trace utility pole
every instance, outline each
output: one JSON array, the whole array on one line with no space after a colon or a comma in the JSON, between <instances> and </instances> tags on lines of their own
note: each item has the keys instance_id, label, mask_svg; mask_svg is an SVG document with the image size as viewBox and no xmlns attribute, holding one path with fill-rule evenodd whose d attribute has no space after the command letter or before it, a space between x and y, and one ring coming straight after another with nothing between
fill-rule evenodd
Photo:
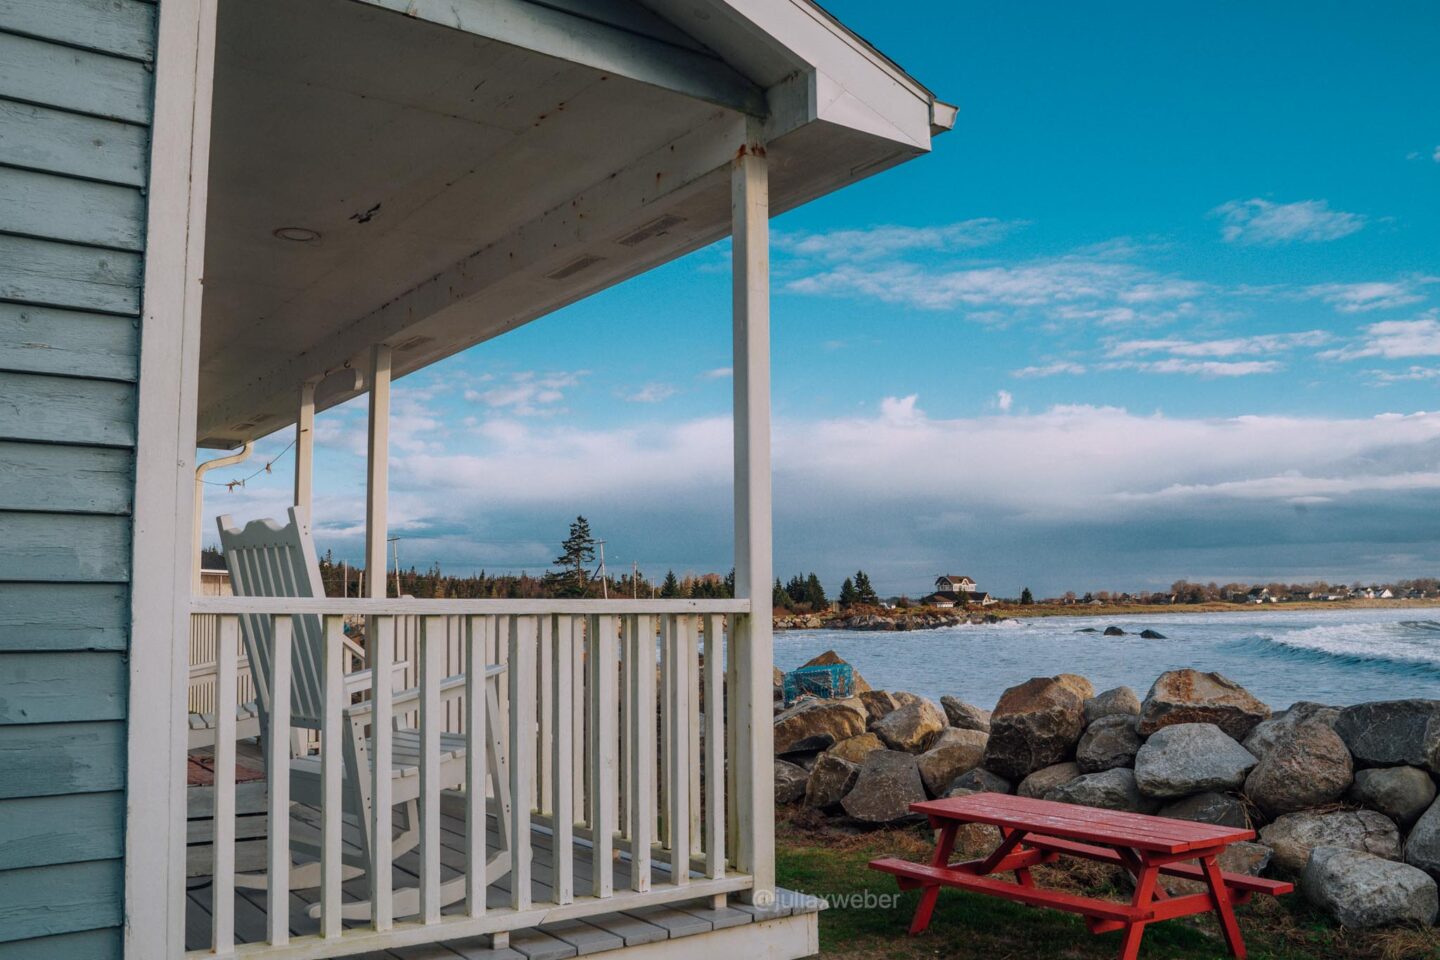
<instances>
[{"instance_id":1,"label":"utility pole","mask_svg":"<svg viewBox=\"0 0 1440 960\"><path fill-rule=\"evenodd\" d=\"M342 598L348 599L348 568L346 562L342 560Z\"/></svg>"},{"instance_id":2,"label":"utility pole","mask_svg":"<svg viewBox=\"0 0 1440 960\"><path fill-rule=\"evenodd\" d=\"M400 563L398 553L398 543L401 537L390 537L387 542L393 545L392 549L393 555L395 589L397 598L401 597Z\"/></svg>"},{"instance_id":3,"label":"utility pole","mask_svg":"<svg viewBox=\"0 0 1440 960\"><path fill-rule=\"evenodd\" d=\"M632 561L632 599L638 599L638 561Z\"/></svg>"},{"instance_id":4,"label":"utility pole","mask_svg":"<svg viewBox=\"0 0 1440 960\"><path fill-rule=\"evenodd\" d=\"M604 549L606 541L602 539L595 542L599 548L599 576L602 587L602 599L608 599L608 589L607 574Z\"/></svg>"}]
</instances>

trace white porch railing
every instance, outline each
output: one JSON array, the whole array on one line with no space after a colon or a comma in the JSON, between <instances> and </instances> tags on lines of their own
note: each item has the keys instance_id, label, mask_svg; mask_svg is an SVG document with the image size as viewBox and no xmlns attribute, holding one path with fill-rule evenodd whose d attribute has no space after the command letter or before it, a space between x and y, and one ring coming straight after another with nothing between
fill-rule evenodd
<instances>
[{"instance_id":1,"label":"white porch railing","mask_svg":"<svg viewBox=\"0 0 1440 960\"><path fill-rule=\"evenodd\" d=\"M739 826L758 822L745 805L751 796L743 730L757 719L744 714L771 707L744 697L748 600L365 600L196 597L192 620L215 623L215 777L210 948L186 956L321 958L485 934L498 936L544 923L750 889L753 879L736 864L751 848ZM237 944L235 921L235 675L242 616L270 617L271 711L264 743L270 771L289 769L291 614L321 616L326 639L319 686L324 692L320 763L318 932L297 937L290 934L290 777L269 775L265 937ZM346 652L338 640L345 617L365 616L374 675L415 681L415 690L369 704L372 734L402 726L418 729L420 788L418 834L418 913L393 918L390 805L377 801L370 812L373 866L359 879L375 909L365 921L342 921L342 835L358 827L342 800L343 714L365 708L345 691ZM463 867L464 899L442 910L441 792L445 808L466 824ZM512 800L508 810L486 791L487 697L495 697L505 750L498 766ZM468 759L463 790L441 782L441 732L463 735ZM492 823L511 848L509 878L492 888L487 878L487 826ZM391 737L371 736L374 769L391 769ZM551 855L531 861L532 837L544 836ZM442 678L463 672L467 677L459 700ZM486 665L505 666L499 683L485 683Z\"/></svg>"}]
</instances>

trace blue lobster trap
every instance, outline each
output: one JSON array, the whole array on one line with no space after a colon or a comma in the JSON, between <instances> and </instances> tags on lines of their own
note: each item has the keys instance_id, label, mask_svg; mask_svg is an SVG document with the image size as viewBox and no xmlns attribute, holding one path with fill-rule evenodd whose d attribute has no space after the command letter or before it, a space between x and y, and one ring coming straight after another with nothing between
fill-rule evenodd
<instances>
[{"instance_id":1,"label":"blue lobster trap","mask_svg":"<svg viewBox=\"0 0 1440 960\"><path fill-rule=\"evenodd\" d=\"M782 681L782 690L786 706L806 697L825 699L851 697L854 693L854 673L851 665L842 663L802 667L785 674Z\"/></svg>"}]
</instances>

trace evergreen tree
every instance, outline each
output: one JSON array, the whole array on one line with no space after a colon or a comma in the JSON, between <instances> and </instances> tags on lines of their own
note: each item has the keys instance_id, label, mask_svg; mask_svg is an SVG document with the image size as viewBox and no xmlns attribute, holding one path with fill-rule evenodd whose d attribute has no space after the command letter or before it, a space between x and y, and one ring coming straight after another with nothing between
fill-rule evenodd
<instances>
[{"instance_id":1,"label":"evergreen tree","mask_svg":"<svg viewBox=\"0 0 1440 960\"><path fill-rule=\"evenodd\" d=\"M789 610L793 609L794 605L790 595L782 585L778 577L775 581L772 593L772 608Z\"/></svg>"},{"instance_id":2,"label":"evergreen tree","mask_svg":"<svg viewBox=\"0 0 1440 960\"><path fill-rule=\"evenodd\" d=\"M851 578L847 576L842 584L839 596L839 602L842 608L854 605L858 600L858 593Z\"/></svg>"},{"instance_id":3,"label":"evergreen tree","mask_svg":"<svg viewBox=\"0 0 1440 960\"><path fill-rule=\"evenodd\" d=\"M805 601L810 604L812 610L817 612L828 608L828 601L822 585L818 577L812 571L805 583Z\"/></svg>"},{"instance_id":4,"label":"evergreen tree","mask_svg":"<svg viewBox=\"0 0 1440 960\"><path fill-rule=\"evenodd\" d=\"M1029 587L1024 587L1022 590L1019 601L1021 605L1032 605L1034 601L1033 595Z\"/></svg>"},{"instance_id":5,"label":"evergreen tree","mask_svg":"<svg viewBox=\"0 0 1440 960\"><path fill-rule=\"evenodd\" d=\"M660 595L663 598L676 598L680 597L682 592L678 581L673 570L669 570L661 586Z\"/></svg>"},{"instance_id":6,"label":"evergreen tree","mask_svg":"<svg viewBox=\"0 0 1440 960\"><path fill-rule=\"evenodd\" d=\"M562 552L552 563L561 570L547 577L566 594L579 595L585 593L586 581L586 568L595 558L595 543L587 518L578 516L570 526L569 535L562 544Z\"/></svg>"},{"instance_id":7,"label":"evergreen tree","mask_svg":"<svg viewBox=\"0 0 1440 960\"><path fill-rule=\"evenodd\" d=\"M784 588L786 593L790 600L792 605L807 604L810 599L807 592L806 584L801 575L797 574L787 582Z\"/></svg>"},{"instance_id":8,"label":"evergreen tree","mask_svg":"<svg viewBox=\"0 0 1440 960\"><path fill-rule=\"evenodd\" d=\"M871 605L878 605L879 599L871 584L867 574L862 570L858 570L854 577L854 585L856 596L855 603Z\"/></svg>"},{"instance_id":9,"label":"evergreen tree","mask_svg":"<svg viewBox=\"0 0 1440 960\"><path fill-rule=\"evenodd\" d=\"M728 574L724 577L723 584L723 597L728 598L735 598L736 576L735 568L733 566Z\"/></svg>"}]
</instances>

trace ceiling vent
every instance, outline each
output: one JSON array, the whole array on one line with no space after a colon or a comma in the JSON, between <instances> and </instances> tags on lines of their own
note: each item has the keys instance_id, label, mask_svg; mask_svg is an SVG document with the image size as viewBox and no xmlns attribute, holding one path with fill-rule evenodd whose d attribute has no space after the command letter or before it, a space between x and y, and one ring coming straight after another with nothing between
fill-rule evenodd
<instances>
[{"instance_id":1,"label":"ceiling vent","mask_svg":"<svg viewBox=\"0 0 1440 960\"><path fill-rule=\"evenodd\" d=\"M566 279L600 262L603 258L598 256L586 254L566 265L546 275L547 279L558 280Z\"/></svg>"},{"instance_id":2,"label":"ceiling vent","mask_svg":"<svg viewBox=\"0 0 1440 960\"><path fill-rule=\"evenodd\" d=\"M398 352L403 352L412 351L424 344L431 342L435 338L420 335L416 335L398 343L393 345L392 349Z\"/></svg>"},{"instance_id":3,"label":"ceiling vent","mask_svg":"<svg viewBox=\"0 0 1440 960\"><path fill-rule=\"evenodd\" d=\"M684 218L671 214L666 214L638 228L630 233L619 238L618 241L621 245L634 246L644 241L664 234L674 227L684 222Z\"/></svg>"}]
</instances>

